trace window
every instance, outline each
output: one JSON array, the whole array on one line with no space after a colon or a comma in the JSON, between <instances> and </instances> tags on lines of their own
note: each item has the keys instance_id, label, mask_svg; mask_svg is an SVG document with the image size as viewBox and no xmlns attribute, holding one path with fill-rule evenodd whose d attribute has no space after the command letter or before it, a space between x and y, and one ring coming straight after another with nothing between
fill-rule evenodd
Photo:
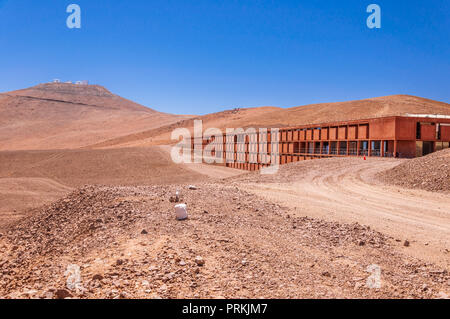
<instances>
[{"instance_id":1,"label":"window","mask_svg":"<svg viewBox=\"0 0 450 319\"><path fill-rule=\"evenodd\" d=\"M300 143L294 143L294 153L300 153Z\"/></svg>"},{"instance_id":2,"label":"window","mask_svg":"<svg viewBox=\"0 0 450 319\"><path fill-rule=\"evenodd\" d=\"M372 141L371 144L371 156L380 156L381 154L381 141Z\"/></svg>"},{"instance_id":3,"label":"window","mask_svg":"<svg viewBox=\"0 0 450 319\"><path fill-rule=\"evenodd\" d=\"M347 143L346 141L343 141L339 142L339 155L347 155Z\"/></svg>"},{"instance_id":4,"label":"window","mask_svg":"<svg viewBox=\"0 0 450 319\"><path fill-rule=\"evenodd\" d=\"M349 144L349 151L348 155L357 155L358 152L357 147L357 142L355 141L350 141Z\"/></svg>"}]
</instances>

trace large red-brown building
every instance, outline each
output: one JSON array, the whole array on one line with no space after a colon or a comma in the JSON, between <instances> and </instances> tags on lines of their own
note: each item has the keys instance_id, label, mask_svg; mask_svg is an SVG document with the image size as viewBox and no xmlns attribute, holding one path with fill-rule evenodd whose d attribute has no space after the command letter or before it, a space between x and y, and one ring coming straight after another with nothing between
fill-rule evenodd
<instances>
[{"instance_id":1,"label":"large red-brown building","mask_svg":"<svg viewBox=\"0 0 450 319\"><path fill-rule=\"evenodd\" d=\"M329 123L305 125L280 128L277 136L272 137L270 131L261 134L258 130L254 133L229 136L223 135L223 140L205 139L198 141L203 147L207 145L214 146L213 156L223 157L225 166L250 170L256 170L276 162L283 164L292 162L312 159L344 156L391 157L409 158L418 157L449 147L450 137L450 116L442 115L406 115ZM192 148L196 140L192 138Z\"/></svg>"}]
</instances>

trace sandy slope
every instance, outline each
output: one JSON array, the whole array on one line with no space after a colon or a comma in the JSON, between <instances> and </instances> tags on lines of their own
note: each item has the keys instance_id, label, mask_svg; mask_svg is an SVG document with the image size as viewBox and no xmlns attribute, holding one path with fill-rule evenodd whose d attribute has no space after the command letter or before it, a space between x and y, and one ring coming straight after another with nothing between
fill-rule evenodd
<instances>
[{"instance_id":1,"label":"sandy slope","mask_svg":"<svg viewBox=\"0 0 450 319\"><path fill-rule=\"evenodd\" d=\"M414 96L406 95L394 95L389 96L344 102L326 103L302 106L285 109L280 112L274 111L266 116L261 116L252 120L254 122L268 125L270 123L279 123L287 126L330 122L372 118L408 114L443 114L450 115L450 104Z\"/></svg>"},{"instance_id":2,"label":"sandy slope","mask_svg":"<svg viewBox=\"0 0 450 319\"><path fill-rule=\"evenodd\" d=\"M32 88L0 94L0 150L66 149L77 148L120 136L167 125L189 117L158 112L120 97L99 86L80 86L69 84L42 84Z\"/></svg>"},{"instance_id":3,"label":"sandy slope","mask_svg":"<svg viewBox=\"0 0 450 319\"><path fill-rule=\"evenodd\" d=\"M178 128L188 128L193 135L194 120L201 120L203 125L203 130L210 128L219 128L225 132L225 128L235 128L246 127L253 124L252 119L282 109L274 107L260 107L256 108L250 108L230 110L205 115L179 121L175 123L157 128L115 138L89 146L92 148L106 148L122 146L135 146L162 145L174 143L171 137L172 132Z\"/></svg>"},{"instance_id":4,"label":"sandy slope","mask_svg":"<svg viewBox=\"0 0 450 319\"><path fill-rule=\"evenodd\" d=\"M35 208L54 201L68 194L72 189L51 179L45 178L0 178L0 227L5 223L23 218L29 209Z\"/></svg>"},{"instance_id":5,"label":"sandy slope","mask_svg":"<svg viewBox=\"0 0 450 319\"><path fill-rule=\"evenodd\" d=\"M450 104L408 95L394 95L369 99L345 102L329 103L302 106L283 109L274 107L266 107L235 110L205 115L195 118L203 121L204 129L213 127L223 131L227 128L266 127L265 128L301 125L315 123L325 123L333 121L344 121L354 119L364 119L378 117L411 114L445 114L450 115ZM171 143L171 132L177 128L189 128L192 133L193 119L182 121L166 126L108 140L91 146L96 147L140 146Z\"/></svg>"},{"instance_id":6,"label":"sandy slope","mask_svg":"<svg viewBox=\"0 0 450 319\"><path fill-rule=\"evenodd\" d=\"M116 185L142 185L184 183L196 183L201 181L222 179L246 173L241 170L229 169L225 167L199 164L179 165L173 163L170 157L170 147L152 146L154 147L126 148L120 148L100 150L76 150L30 151L6 151L0 152L0 225L22 217L31 208L35 208L64 196L75 187L91 184Z\"/></svg>"},{"instance_id":7,"label":"sandy slope","mask_svg":"<svg viewBox=\"0 0 450 319\"><path fill-rule=\"evenodd\" d=\"M0 224L21 217L28 208L34 208L65 195L74 187L90 184L121 185L143 185L181 183L192 183L209 179L210 177L185 167L173 163L167 152L157 147L150 148L135 148L100 150L71 150L49 151L24 151L0 152Z\"/></svg>"}]
</instances>

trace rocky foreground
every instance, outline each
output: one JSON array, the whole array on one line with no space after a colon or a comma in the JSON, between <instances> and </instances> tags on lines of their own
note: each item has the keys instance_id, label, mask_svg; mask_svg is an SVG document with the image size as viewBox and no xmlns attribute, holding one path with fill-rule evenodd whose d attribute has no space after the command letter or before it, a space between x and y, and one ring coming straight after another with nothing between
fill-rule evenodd
<instances>
[{"instance_id":1,"label":"rocky foreground","mask_svg":"<svg viewBox=\"0 0 450 319\"><path fill-rule=\"evenodd\" d=\"M448 297L450 286L449 271L402 255L393 248L393 239L359 224L338 224L305 217L292 217L288 209L271 203L240 190L233 183L225 182L220 184L202 184L192 189L186 186L114 187L87 186L72 193L65 198L34 212L30 217L0 231L0 297L5 298L443 298ZM188 205L189 219L182 221L175 220L174 207L177 200L174 196L177 190L181 193L179 201Z\"/></svg>"}]
</instances>

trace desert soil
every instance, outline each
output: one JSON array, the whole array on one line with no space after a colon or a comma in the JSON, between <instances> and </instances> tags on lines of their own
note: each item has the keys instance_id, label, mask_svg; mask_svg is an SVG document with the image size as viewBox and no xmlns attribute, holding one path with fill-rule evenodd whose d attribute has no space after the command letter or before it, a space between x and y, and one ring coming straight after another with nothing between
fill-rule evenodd
<instances>
[{"instance_id":1,"label":"desert soil","mask_svg":"<svg viewBox=\"0 0 450 319\"><path fill-rule=\"evenodd\" d=\"M445 297L448 292L450 278L447 269L399 253L390 238L358 223L344 224L305 217L295 217L290 209L267 201L226 183L200 183L195 191L186 186L108 187L86 187L72 193L67 197L37 211L30 217L14 225L0 238L1 256L0 271L2 272L0 294L7 297L32 298L78 297L87 298L260 298L320 298ZM189 207L189 219L181 222L175 219L171 197L180 190L182 199ZM372 275L371 269L381 269L381 288L368 288L366 279Z\"/></svg>"},{"instance_id":2,"label":"desert soil","mask_svg":"<svg viewBox=\"0 0 450 319\"><path fill-rule=\"evenodd\" d=\"M166 151L158 147L151 147L147 148L135 148L96 150L65 150L43 151L16 151L0 152L0 226L27 215L29 208L35 208L43 204L49 203L66 195L73 189L87 184L108 185L143 185L181 183L190 183L209 180L208 176L191 169L174 164ZM215 168L220 172L222 168Z\"/></svg>"},{"instance_id":3,"label":"desert soil","mask_svg":"<svg viewBox=\"0 0 450 319\"><path fill-rule=\"evenodd\" d=\"M36 298L80 297L85 298L305 298L442 298L448 297L450 284L448 248L450 203L448 196L419 190L409 190L384 185L373 177L380 171L398 165L402 161L386 159L366 161L346 158L296 163L281 167L278 175L264 176L254 173L218 180L195 183L196 190L190 189L188 184L173 184L146 186L86 186L51 204L34 210L27 217L8 226L0 236L2 278L0 295L7 297ZM188 204L189 220L175 221L173 197L177 191L181 192L181 202ZM367 280L376 269L381 271L381 288L369 288ZM80 269L80 281L73 287L73 269Z\"/></svg>"}]
</instances>

